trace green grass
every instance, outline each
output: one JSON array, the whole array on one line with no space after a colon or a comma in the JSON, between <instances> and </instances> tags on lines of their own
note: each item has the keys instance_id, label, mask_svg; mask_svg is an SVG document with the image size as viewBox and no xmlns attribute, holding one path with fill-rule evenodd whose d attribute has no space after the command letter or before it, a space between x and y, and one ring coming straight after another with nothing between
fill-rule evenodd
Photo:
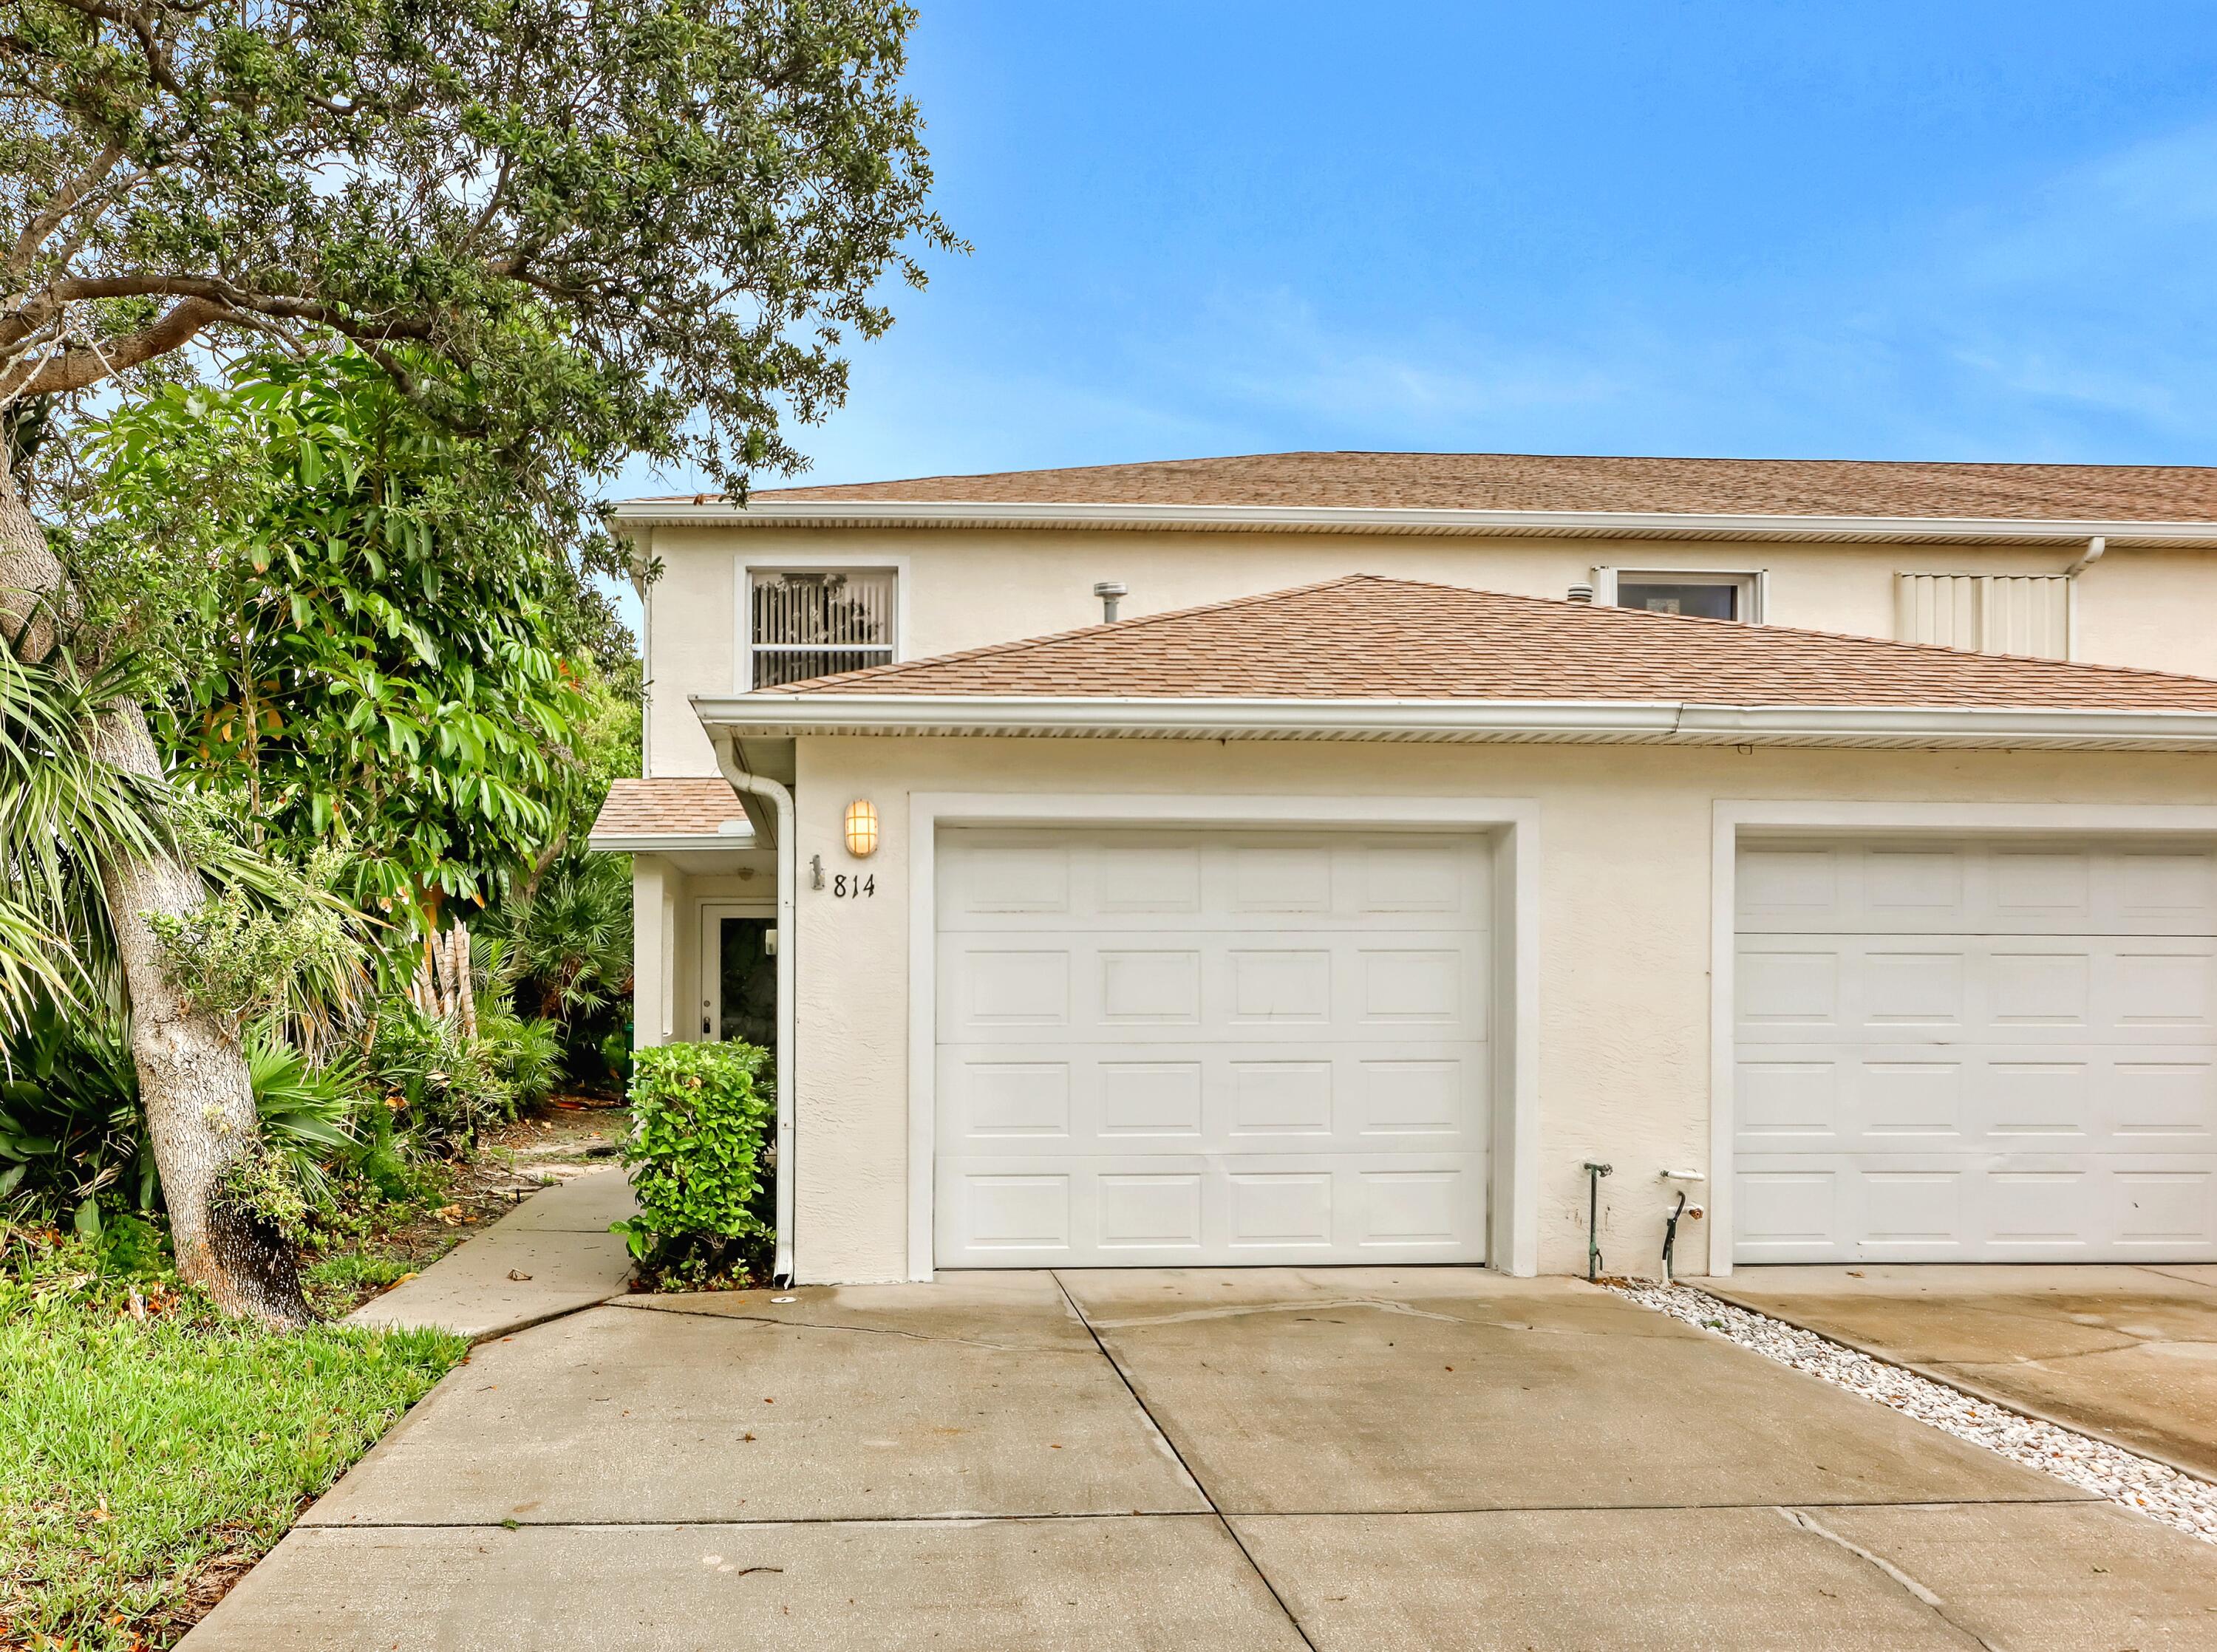
<instances>
[{"instance_id":1,"label":"green grass","mask_svg":"<svg viewBox=\"0 0 2217 1652\"><path fill-rule=\"evenodd\" d=\"M113 1292L0 1291L0 1644L117 1652L169 1645L204 1610L208 1594L276 1542L307 1501L322 1493L467 1350L462 1340L437 1332L373 1332L327 1327L285 1334L219 1321L185 1301L145 1321L117 1310Z\"/></svg>"},{"instance_id":2,"label":"green grass","mask_svg":"<svg viewBox=\"0 0 2217 1652\"><path fill-rule=\"evenodd\" d=\"M339 1252L318 1257L302 1268L302 1279L309 1302L320 1314L343 1315L361 1294L364 1287L388 1287L423 1265L404 1255L383 1251L360 1250Z\"/></svg>"}]
</instances>

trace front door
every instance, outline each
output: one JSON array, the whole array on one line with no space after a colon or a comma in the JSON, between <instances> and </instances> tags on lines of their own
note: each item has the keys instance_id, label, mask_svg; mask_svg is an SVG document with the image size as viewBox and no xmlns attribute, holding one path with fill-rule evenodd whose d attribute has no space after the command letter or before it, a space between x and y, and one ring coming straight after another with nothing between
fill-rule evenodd
<instances>
[{"instance_id":1,"label":"front door","mask_svg":"<svg viewBox=\"0 0 2217 1652\"><path fill-rule=\"evenodd\" d=\"M707 1041L741 1040L769 1050L775 1047L776 1010L776 973L773 934L775 922L769 909L711 905L703 909L699 1037Z\"/></svg>"}]
</instances>

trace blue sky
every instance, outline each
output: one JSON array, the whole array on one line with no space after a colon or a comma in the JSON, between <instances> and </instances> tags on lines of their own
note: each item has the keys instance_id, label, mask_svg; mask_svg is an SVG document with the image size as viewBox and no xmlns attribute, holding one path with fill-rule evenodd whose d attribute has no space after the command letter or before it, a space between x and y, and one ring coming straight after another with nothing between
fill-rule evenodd
<instances>
[{"instance_id":1,"label":"blue sky","mask_svg":"<svg viewBox=\"0 0 2217 1652\"><path fill-rule=\"evenodd\" d=\"M1244 0L1105 5L923 0L910 82L929 121L941 210L975 252L934 258L929 291L898 295L893 333L856 351L849 407L798 438L823 481L1312 447L2213 463L2217 450L2217 9L2206 4L1893 3L1246 3ZM698 484L633 469L617 493Z\"/></svg>"}]
</instances>

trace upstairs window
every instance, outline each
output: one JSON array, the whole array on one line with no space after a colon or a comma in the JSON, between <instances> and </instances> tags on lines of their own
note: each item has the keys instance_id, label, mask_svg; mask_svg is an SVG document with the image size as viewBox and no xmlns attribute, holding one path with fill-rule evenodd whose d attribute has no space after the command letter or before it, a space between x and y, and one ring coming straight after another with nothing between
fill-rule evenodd
<instances>
[{"instance_id":1,"label":"upstairs window","mask_svg":"<svg viewBox=\"0 0 2217 1652\"><path fill-rule=\"evenodd\" d=\"M1600 599L1628 608L1690 617L1758 623L1758 578L1753 574L1621 570L1613 571L1613 595L1596 593Z\"/></svg>"},{"instance_id":2,"label":"upstairs window","mask_svg":"<svg viewBox=\"0 0 2217 1652\"><path fill-rule=\"evenodd\" d=\"M890 570L756 570L750 572L750 687L766 688L888 663L894 658L896 575Z\"/></svg>"}]
</instances>

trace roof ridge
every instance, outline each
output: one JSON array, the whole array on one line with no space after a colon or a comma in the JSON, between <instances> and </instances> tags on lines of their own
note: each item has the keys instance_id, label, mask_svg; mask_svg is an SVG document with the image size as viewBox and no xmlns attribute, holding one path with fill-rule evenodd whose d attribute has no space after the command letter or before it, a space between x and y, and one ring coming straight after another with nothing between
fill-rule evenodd
<instances>
[{"instance_id":1,"label":"roof ridge","mask_svg":"<svg viewBox=\"0 0 2217 1652\"><path fill-rule=\"evenodd\" d=\"M1257 451L973 472L949 472L837 483L795 479L775 488L750 489L750 496L788 491L893 486L903 483L974 481L1024 477L1059 477L1100 472L1178 469L1250 461L1299 459L1320 457L1405 459L1479 459L1677 465L1843 466L1879 470L1920 471L2117 473L2140 472L2206 473L2217 466L2140 461L1895 459L1819 455L1769 455L1677 454L1656 453L1525 452L1499 449L1373 448L1368 447Z\"/></svg>"}]
</instances>

